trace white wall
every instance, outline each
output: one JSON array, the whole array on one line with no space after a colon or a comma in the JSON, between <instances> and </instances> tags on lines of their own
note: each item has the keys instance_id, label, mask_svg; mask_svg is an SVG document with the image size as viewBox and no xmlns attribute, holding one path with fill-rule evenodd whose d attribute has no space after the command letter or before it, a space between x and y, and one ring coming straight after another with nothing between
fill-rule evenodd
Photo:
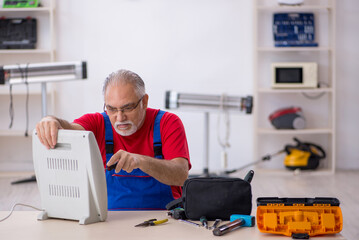
<instances>
[{"instance_id":1,"label":"white wall","mask_svg":"<svg viewBox=\"0 0 359 240\"><path fill-rule=\"evenodd\" d=\"M126 68L136 72L143 78L147 85L147 91L150 96L150 107L164 108L164 94L167 89L182 92L246 95L253 93L252 68L252 40L252 0L128 0L79 1L62 0L57 2L56 16L57 38L57 61L78 60L87 60L89 77L87 81L60 83L56 84L57 96L56 114L64 119L71 120L87 112L102 111L103 102L101 93L103 80L111 72L121 68ZM358 0L340 0L337 6L337 80L338 84L337 99L337 144L337 167L342 168L359 168L359 157L354 150L357 142L359 110L355 103L359 101L358 93L359 83L356 71L358 67L358 33L357 29L359 4ZM253 160L253 117L240 114L231 116L231 147L229 153L229 168L238 167ZM194 172L202 170L203 142L203 113L176 111L183 121L186 129ZM220 168L220 148L217 142L217 132L216 127L217 115L211 115L210 168L214 170Z\"/></svg>"},{"instance_id":2,"label":"white wall","mask_svg":"<svg viewBox=\"0 0 359 240\"><path fill-rule=\"evenodd\" d=\"M359 41L359 33L358 29L359 19L359 1L355 0L339 0L337 4L337 21L336 25L337 33L337 116L337 168L355 169L359 169L359 155L356 148L358 147L359 131L358 121L359 117L359 106L358 108L359 96L358 92L359 88L359 77L358 73L359 65L359 49L358 45Z\"/></svg>"},{"instance_id":3,"label":"white wall","mask_svg":"<svg viewBox=\"0 0 359 240\"><path fill-rule=\"evenodd\" d=\"M126 68L136 72L143 78L147 85L147 91L150 96L150 107L164 108L164 94L167 89L185 92L245 95L252 93L252 36L251 32L252 6L251 1L224 0L195 0L177 1L173 0L139 1L132 0L112 1L108 0L99 2L95 1L57 1L57 61L80 59L88 60L89 77L87 81L56 84L58 92L56 114L70 121L86 112L102 111L103 102L101 90L103 81L109 73L121 68ZM229 154L231 167L237 167L246 162L252 161L252 116L237 115L232 117L231 147ZM183 121L185 126L189 143L193 170L201 171L203 159L203 113L176 111ZM210 164L212 170L220 167L220 150L216 135L217 115L213 114L211 118Z\"/></svg>"}]
</instances>

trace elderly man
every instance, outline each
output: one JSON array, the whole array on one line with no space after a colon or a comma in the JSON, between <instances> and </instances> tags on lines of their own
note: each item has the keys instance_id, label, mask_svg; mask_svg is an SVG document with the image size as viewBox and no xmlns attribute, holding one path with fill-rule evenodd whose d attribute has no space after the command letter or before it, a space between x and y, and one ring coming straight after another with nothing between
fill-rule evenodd
<instances>
[{"instance_id":1,"label":"elderly man","mask_svg":"<svg viewBox=\"0 0 359 240\"><path fill-rule=\"evenodd\" d=\"M191 167L187 141L184 128L180 119L174 114L156 109L148 108L148 96L145 91L145 85L142 79L137 74L127 70L120 70L109 75L103 84L104 104L104 113L96 113L86 114L71 123L53 116L48 116L44 118L37 124L36 128L40 141L48 148L54 148L56 144L58 129L86 130L94 133L103 158L104 166L115 166L114 170L107 170L106 174L108 197L108 210L138 210L165 209L165 205L172 200L180 197L182 193L181 187L188 176L188 172Z\"/></svg>"}]
</instances>

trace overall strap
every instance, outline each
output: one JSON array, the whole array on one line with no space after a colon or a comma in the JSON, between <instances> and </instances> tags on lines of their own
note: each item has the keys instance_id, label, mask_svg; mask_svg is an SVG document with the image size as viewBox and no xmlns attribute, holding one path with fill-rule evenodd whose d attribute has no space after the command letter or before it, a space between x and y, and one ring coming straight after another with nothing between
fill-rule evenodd
<instances>
[{"instance_id":1,"label":"overall strap","mask_svg":"<svg viewBox=\"0 0 359 240\"><path fill-rule=\"evenodd\" d=\"M163 159L162 148L161 136L160 127L160 123L161 119L165 112L166 111L159 110L159 111L156 116L154 124L153 141L154 157L159 159Z\"/></svg>"},{"instance_id":2,"label":"overall strap","mask_svg":"<svg viewBox=\"0 0 359 240\"><path fill-rule=\"evenodd\" d=\"M154 124L153 143L154 154L155 158L163 159L162 148L161 136L160 127L160 123L161 119L165 112L161 110L157 113ZM104 118L105 126L105 131L106 151L106 156L107 160L109 160L108 156L112 156L114 152L113 134L112 130L112 126L110 120L108 116L104 111L102 114Z\"/></svg>"},{"instance_id":3,"label":"overall strap","mask_svg":"<svg viewBox=\"0 0 359 240\"><path fill-rule=\"evenodd\" d=\"M113 138L112 125L110 121L109 116L105 113L107 112L102 112L104 113L100 113L103 115L105 126L105 134L106 152L106 161L107 161L111 158L114 153L114 145Z\"/></svg>"}]
</instances>

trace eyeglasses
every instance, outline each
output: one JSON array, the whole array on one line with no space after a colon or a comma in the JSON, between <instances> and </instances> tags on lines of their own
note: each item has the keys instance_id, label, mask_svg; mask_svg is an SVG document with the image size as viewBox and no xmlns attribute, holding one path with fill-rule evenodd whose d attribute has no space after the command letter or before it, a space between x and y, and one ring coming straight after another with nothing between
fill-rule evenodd
<instances>
[{"instance_id":1,"label":"eyeglasses","mask_svg":"<svg viewBox=\"0 0 359 240\"><path fill-rule=\"evenodd\" d=\"M129 113L131 112L138 107L139 103L140 103L144 96L142 96L138 101L137 103L131 103L127 104L120 108L116 108L109 105L104 104L104 111L107 111L108 114L113 115L114 115L121 111L123 113Z\"/></svg>"}]
</instances>

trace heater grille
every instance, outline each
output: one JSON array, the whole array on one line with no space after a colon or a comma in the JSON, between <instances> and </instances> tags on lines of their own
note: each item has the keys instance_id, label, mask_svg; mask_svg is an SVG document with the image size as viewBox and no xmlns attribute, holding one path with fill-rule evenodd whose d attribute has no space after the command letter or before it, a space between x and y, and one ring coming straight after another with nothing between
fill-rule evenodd
<instances>
[{"instance_id":1,"label":"heater grille","mask_svg":"<svg viewBox=\"0 0 359 240\"><path fill-rule=\"evenodd\" d=\"M60 171L75 172L79 171L79 169L78 160L74 159L64 158L58 158L48 157L47 160L47 167L49 170ZM80 190L78 186L72 186L62 185L50 184L48 185L49 195L55 197L76 198L80 198Z\"/></svg>"},{"instance_id":2,"label":"heater grille","mask_svg":"<svg viewBox=\"0 0 359 240\"><path fill-rule=\"evenodd\" d=\"M58 158L47 158L47 165L48 169L58 170L71 171L78 171L78 160L74 159Z\"/></svg>"},{"instance_id":3,"label":"heater grille","mask_svg":"<svg viewBox=\"0 0 359 240\"><path fill-rule=\"evenodd\" d=\"M80 198L80 190L78 186L71 186L59 185L49 184L49 195L55 197L75 198Z\"/></svg>"}]
</instances>

